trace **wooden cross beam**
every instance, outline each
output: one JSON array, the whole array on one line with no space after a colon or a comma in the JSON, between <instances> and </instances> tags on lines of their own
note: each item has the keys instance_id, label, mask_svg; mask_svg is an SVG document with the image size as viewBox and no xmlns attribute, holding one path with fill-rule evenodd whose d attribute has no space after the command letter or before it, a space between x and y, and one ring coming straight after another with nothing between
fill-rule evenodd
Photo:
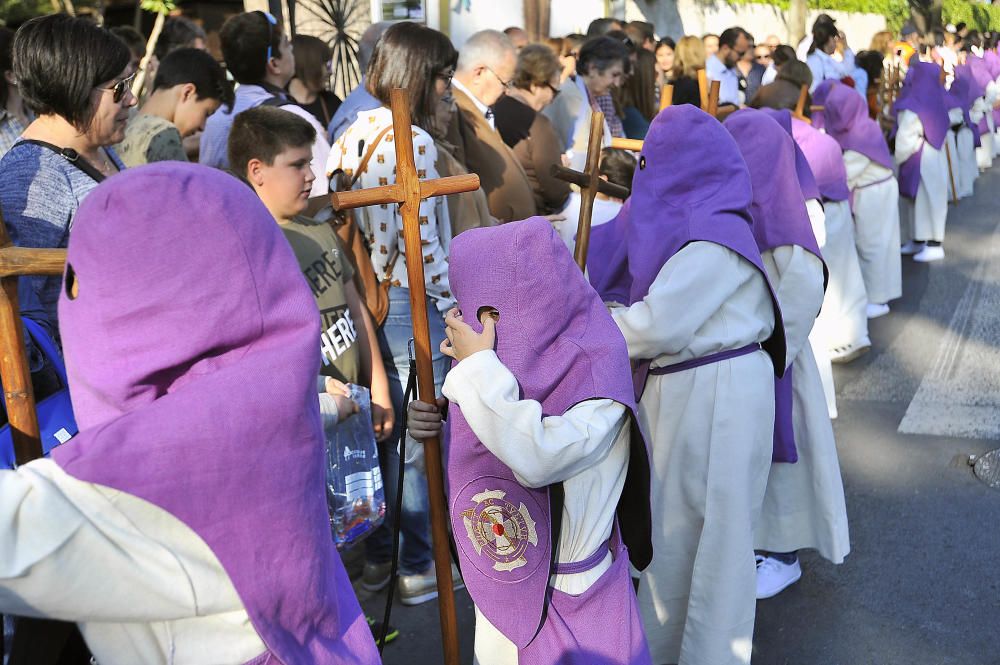
<instances>
[{"instance_id":1,"label":"wooden cross beam","mask_svg":"<svg viewBox=\"0 0 1000 665\"><path fill-rule=\"evenodd\" d=\"M711 80L710 89L707 105L706 112L713 117L717 118L718 116L719 99L721 86L721 82L717 80Z\"/></svg>"},{"instance_id":2,"label":"wooden cross beam","mask_svg":"<svg viewBox=\"0 0 1000 665\"><path fill-rule=\"evenodd\" d=\"M661 89L659 108L661 110L672 105L674 88L672 84L664 84Z\"/></svg>"},{"instance_id":3,"label":"wooden cross beam","mask_svg":"<svg viewBox=\"0 0 1000 665\"><path fill-rule=\"evenodd\" d=\"M703 68L697 72L700 100L700 106L702 109L707 111L709 103L710 88L707 76L707 70Z\"/></svg>"},{"instance_id":4,"label":"wooden cross beam","mask_svg":"<svg viewBox=\"0 0 1000 665\"><path fill-rule=\"evenodd\" d=\"M433 402L435 391L427 311L419 216L419 207L422 199L477 190L480 185L479 177L473 174L453 176L431 180L420 180L414 163L410 106L406 89L396 88L390 93L396 156L396 180L394 184L370 189L331 193L333 209L340 210L382 204L398 204L403 221L403 232L409 287L417 377L418 396L424 401ZM448 518L445 498L440 441L435 437L424 441L435 565L439 595L439 608L445 665L459 665L460 660L449 546Z\"/></svg>"},{"instance_id":5,"label":"wooden cross beam","mask_svg":"<svg viewBox=\"0 0 1000 665\"><path fill-rule=\"evenodd\" d=\"M20 315L17 291L19 277L29 275L57 276L63 273L66 260L66 249L36 249L15 247L10 240L0 214L0 382L2 382L17 464L24 464L43 455L35 401L26 352L24 333Z\"/></svg>"},{"instance_id":6,"label":"wooden cross beam","mask_svg":"<svg viewBox=\"0 0 1000 665\"><path fill-rule=\"evenodd\" d=\"M586 160L583 173L556 164L550 169L553 176L579 186L581 199L574 254L574 258L581 270L585 270L588 250L594 199L598 192L619 198L627 198L630 193L628 189L600 179L599 166L604 134L604 113L594 112L591 116L591 121Z\"/></svg>"},{"instance_id":7,"label":"wooden cross beam","mask_svg":"<svg viewBox=\"0 0 1000 665\"><path fill-rule=\"evenodd\" d=\"M643 139L612 138L610 146L611 148L627 150L635 152L641 152L643 145Z\"/></svg>"}]
</instances>

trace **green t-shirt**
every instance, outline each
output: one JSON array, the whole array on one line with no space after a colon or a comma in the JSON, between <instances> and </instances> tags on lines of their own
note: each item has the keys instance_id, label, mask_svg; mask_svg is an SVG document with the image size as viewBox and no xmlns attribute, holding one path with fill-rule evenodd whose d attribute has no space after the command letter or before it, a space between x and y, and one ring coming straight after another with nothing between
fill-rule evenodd
<instances>
[{"instance_id":1,"label":"green t-shirt","mask_svg":"<svg viewBox=\"0 0 1000 665\"><path fill-rule=\"evenodd\" d=\"M332 228L328 224L303 217L296 217L291 223L279 225L296 256L304 276L312 291L321 315L320 347L322 352L321 373L347 383L358 383L360 376L360 354L356 341L359 334L364 334L363 322L353 320L347 304L345 286L353 277L353 268Z\"/></svg>"},{"instance_id":2,"label":"green t-shirt","mask_svg":"<svg viewBox=\"0 0 1000 665\"><path fill-rule=\"evenodd\" d=\"M131 118L128 123L124 140L114 147L123 161L129 168L160 161L188 161L179 131L171 122L157 116L140 113Z\"/></svg>"}]
</instances>

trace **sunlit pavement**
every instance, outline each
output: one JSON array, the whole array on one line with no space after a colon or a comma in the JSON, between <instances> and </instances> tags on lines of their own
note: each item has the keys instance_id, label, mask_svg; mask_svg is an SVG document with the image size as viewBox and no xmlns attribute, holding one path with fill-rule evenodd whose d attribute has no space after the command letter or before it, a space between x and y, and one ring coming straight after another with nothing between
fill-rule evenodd
<instances>
[{"instance_id":1,"label":"sunlit pavement","mask_svg":"<svg viewBox=\"0 0 1000 665\"><path fill-rule=\"evenodd\" d=\"M1000 492L976 480L967 459L1000 446L1000 166L978 179L975 197L950 208L944 261L925 265L903 258L904 296L892 304L892 314L869 322L874 351L846 366L835 366L839 413L835 425L850 515L852 552L843 565L834 566L810 552L802 553L803 579L775 598L759 602L753 662L759 665L1000 665ZM386 647L384 662L390 665L438 665L442 662L436 601L412 609L395 602L392 621L402 634ZM472 661L473 605L464 589L457 596L463 665ZM367 613L381 618L385 594L361 594Z\"/></svg>"}]
</instances>

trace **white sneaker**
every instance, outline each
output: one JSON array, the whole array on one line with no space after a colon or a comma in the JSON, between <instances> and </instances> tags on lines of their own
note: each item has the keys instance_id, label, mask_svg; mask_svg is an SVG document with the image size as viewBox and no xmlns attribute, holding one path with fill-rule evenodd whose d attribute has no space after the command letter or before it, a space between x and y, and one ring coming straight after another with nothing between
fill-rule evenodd
<instances>
[{"instance_id":1,"label":"white sneaker","mask_svg":"<svg viewBox=\"0 0 1000 665\"><path fill-rule=\"evenodd\" d=\"M786 564L772 557L765 557L763 561L757 565L756 594L757 600L770 598L778 594L801 578L802 570L797 558L792 564Z\"/></svg>"},{"instance_id":2,"label":"white sneaker","mask_svg":"<svg viewBox=\"0 0 1000 665\"><path fill-rule=\"evenodd\" d=\"M862 339L850 344L829 349L828 352L832 363L839 364L845 364L854 360L869 351L871 347L871 341L866 334Z\"/></svg>"},{"instance_id":3,"label":"white sneaker","mask_svg":"<svg viewBox=\"0 0 1000 665\"><path fill-rule=\"evenodd\" d=\"M917 254L913 256L913 260L919 262L931 262L941 260L945 258L945 255L942 246L927 246Z\"/></svg>"},{"instance_id":4,"label":"white sneaker","mask_svg":"<svg viewBox=\"0 0 1000 665\"><path fill-rule=\"evenodd\" d=\"M903 255L908 255L906 256L914 255L918 253L924 249L925 245L923 242L910 241L901 247L900 252Z\"/></svg>"},{"instance_id":5,"label":"white sneaker","mask_svg":"<svg viewBox=\"0 0 1000 665\"><path fill-rule=\"evenodd\" d=\"M874 319L885 315L889 313L890 309L889 305L884 303L882 304L868 303L866 307L866 314L868 319Z\"/></svg>"}]
</instances>

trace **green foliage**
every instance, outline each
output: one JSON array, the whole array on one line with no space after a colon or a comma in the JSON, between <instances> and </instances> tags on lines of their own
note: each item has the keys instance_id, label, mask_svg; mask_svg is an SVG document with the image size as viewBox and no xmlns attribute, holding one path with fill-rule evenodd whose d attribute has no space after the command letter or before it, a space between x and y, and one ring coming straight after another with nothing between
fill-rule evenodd
<instances>
[{"instance_id":1,"label":"green foliage","mask_svg":"<svg viewBox=\"0 0 1000 665\"><path fill-rule=\"evenodd\" d=\"M16 26L31 18L52 12L52 5L51 0L0 0L0 20L6 25Z\"/></svg>"},{"instance_id":2,"label":"green foliage","mask_svg":"<svg viewBox=\"0 0 1000 665\"><path fill-rule=\"evenodd\" d=\"M897 31L910 17L910 9L907 0L808 0L809 9L823 10L825 9L849 12L861 12L885 16L889 30ZM964 0L943 0L943 22L954 24L966 22L970 28L982 31L1000 31L1000 5L986 5ZM733 4L768 4L776 6L783 10L789 10L789 0L728 0Z\"/></svg>"},{"instance_id":3,"label":"green foliage","mask_svg":"<svg viewBox=\"0 0 1000 665\"><path fill-rule=\"evenodd\" d=\"M154 13L167 14L175 9L175 3L171 0L141 0L140 6L142 10L148 11Z\"/></svg>"}]
</instances>

